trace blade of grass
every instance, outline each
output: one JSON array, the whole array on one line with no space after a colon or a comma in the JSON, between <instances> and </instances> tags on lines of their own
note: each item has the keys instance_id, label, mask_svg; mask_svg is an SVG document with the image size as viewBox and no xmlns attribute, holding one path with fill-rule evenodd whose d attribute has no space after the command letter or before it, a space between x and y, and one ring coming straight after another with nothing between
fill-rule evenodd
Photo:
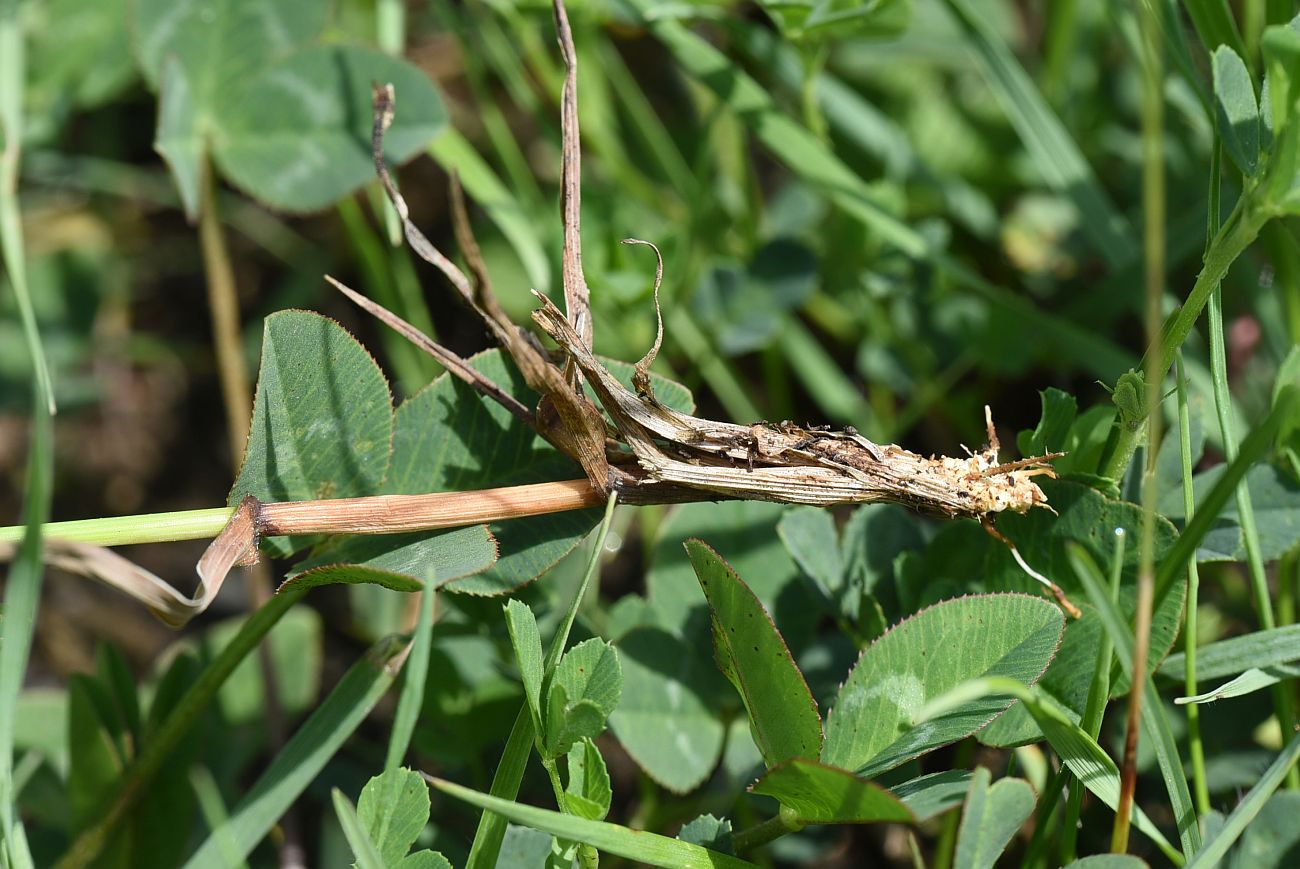
<instances>
[{"instance_id":1,"label":"blade of grass","mask_svg":"<svg viewBox=\"0 0 1300 869\"><path fill-rule=\"evenodd\" d=\"M219 869L227 865L217 836L231 836L241 857L246 857L263 838L362 722L395 679L406 644L395 638L386 638L374 646L344 674L329 695L298 730L234 809L224 831L214 831L185 865L187 869Z\"/></svg>"},{"instance_id":2,"label":"blade of grass","mask_svg":"<svg viewBox=\"0 0 1300 869\"><path fill-rule=\"evenodd\" d=\"M1179 434L1179 443L1185 516L1190 520L1195 514L1195 499L1192 479L1191 432L1185 373L1181 351L1176 356L1176 382ZM1194 559L1187 563L1187 577L1188 587L1183 634L1186 663L1184 670L1184 687L1187 694L1195 693L1197 685L1196 662L1198 641L1199 589L1199 569ZM1200 728L1200 711L1194 704L1186 710L1189 757L1192 770L1193 790L1199 816L1205 816L1211 809Z\"/></svg>"},{"instance_id":3,"label":"blade of grass","mask_svg":"<svg viewBox=\"0 0 1300 869\"><path fill-rule=\"evenodd\" d=\"M230 869L247 869L248 864L241 856L227 826L229 815L221 796L219 788L211 772L204 766L194 766L189 773L189 779L198 801L201 812L209 830L214 834L221 832L218 842L223 860Z\"/></svg>"},{"instance_id":4,"label":"blade of grass","mask_svg":"<svg viewBox=\"0 0 1300 869\"><path fill-rule=\"evenodd\" d=\"M1156 757L1166 788L1184 854L1194 854L1201 846L1200 832L1177 744L1157 691L1149 676L1134 675L1134 640L1104 585L1105 580L1087 552L1078 546L1070 546L1069 557L1072 568L1087 592L1090 600L1097 609L1104 628L1112 643L1123 670L1134 684L1140 679L1145 682L1145 688L1153 702L1142 704L1141 721Z\"/></svg>"},{"instance_id":5,"label":"blade of grass","mask_svg":"<svg viewBox=\"0 0 1300 869\"><path fill-rule=\"evenodd\" d=\"M425 582L425 588L421 593L416 624L409 650L410 661L405 668L405 674L387 750L384 768L385 772L395 770L405 758L424 699L429 663L437 592L436 571L431 568ZM397 776L390 776L390 781L398 782Z\"/></svg>"},{"instance_id":6,"label":"blade of grass","mask_svg":"<svg viewBox=\"0 0 1300 869\"><path fill-rule=\"evenodd\" d=\"M361 272L362 284L378 303L395 312L429 336L434 336L427 310L423 305L412 306L400 297L388 263L401 254L385 247L377 233L369 225L355 197L348 197L337 202L336 209L355 254ZM381 335L387 359L391 364L397 379L408 395L434 377L437 365L431 358L390 330L384 330Z\"/></svg>"},{"instance_id":7,"label":"blade of grass","mask_svg":"<svg viewBox=\"0 0 1300 869\"><path fill-rule=\"evenodd\" d=\"M1094 247L1113 269L1122 267L1136 255L1132 228L1111 202L1073 140L1007 46L988 22L988 17L977 14L966 0L944 0L946 5L962 29L971 49L983 67L988 80L1039 172L1050 187L1072 200L1079 211L1083 232L1090 237Z\"/></svg>"},{"instance_id":8,"label":"blade of grass","mask_svg":"<svg viewBox=\"0 0 1300 869\"><path fill-rule=\"evenodd\" d=\"M1226 460L1231 463L1237 456L1237 439L1234 430L1228 380L1222 305L1222 285L1214 287L1207 305L1209 341L1214 402L1219 423ZM1276 621L1254 516L1252 500L1247 485L1238 485L1234 493L1242 536L1245 547L1253 601L1261 627L1266 630L1275 628ZM1295 712L1291 692L1286 685L1278 685L1272 691L1275 714L1284 733L1293 732L1295 723ZM1300 788L1300 772L1292 768L1287 775L1289 788Z\"/></svg>"},{"instance_id":9,"label":"blade of grass","mask_svg":"<svg viewBox=\"0 0 1300 869\"><path fill-rule=\"evenodd\" d=\"M1300 758L1300 735L1295 735L1289 743L1227 818L1219 831L1206 842L1203 850L1197 853L1190 866L1202 869L1217 866L1250 823L1258 814L1268 799L1279 787Z\"/></svg>"},{"instance_id":10,"label":"blade of grass","mask_svg":"<svg viewBox=\"0 0 1300 869\"><path fill-rule=\"evenodd\" d=\"M1183 4L1207 54L1212 53L1219 45L1227 45L1249 64L1253 63L1226 0L1186 0Z\"/></svg>"},{"instance_id":11,"label":"blade of grass","mask_svg":"<svg viewBox=\"0 0 1300 869\"><path fill-rule=\"evenodd\" d=\"M13 760L15 716L29 658L43 578L41 525L48 519L53 478L52 417L55 410L53 390L29 292L17 186L22 131L25 64L21 4L13 0L0 0L0 136L4 137L0 157L0 255L16 299L33 372L31 436L26 466L22 540L5 588L2 633L0 640L0 833L3 837L3 863L15 869L25 869L34 865L18 813Z\"/></svg>"},{"instance_id":12,"label":"blade of grass","mask_svg":"<svg viewBox=\"0 0 1300 869\"><path fill-rule=\"evenodd\" d=\"M430 156L446 170L457 173L468 196L483 209L515 251L533 288L548 294L552 285L549 257L536 229L536 223L525 208L512 196L493 171L465 138L449 126L428 145Z\"/></svg>"},{"instance_id":13,"label":"blade of grass","mask_svg":"<svg viewBox=\"0 0 1300 869\"><path fill-rule=\"evenodd\" d=\"M426 774L425 779L437 790L515 822L562 838L589 843L601 851L653 866L707 869L737 869L754 866L750 862L676 839L605 822L589 820L575 816L521 804L479 792Z\"/></svg>"},{"instance_id":14,"label":"blade of grass","mask_svg":"<svg viewBox=\"0 0 1300 869\"><path fill-rule=\"evenodd\" d=\"M1197 649L1198 680L1202 681L1235 675L1254 667L1266 667L1300 660L1300 625L1288 625L1268 631L1259 631L1217 642ZM1179 653L1170 656L1160 668L1161 675L1175 677L1186 665L1186 653Z\"/></svg>"},{"instance_id":15,"label":"blade of grass","mask_svg":"<svg viewBox=\"0 0 1300 869\"><path fill-rule=\"evenodd\" d=\"M511 801L517 794L534 740L535 733L527 702L518 714L493 778L489 799L499 799L508 805L514 805ZM552 639L543 664L543 679L549 678L564 649L578 610L597 571L617 502L617 493L611 492L602 521L593 538L593 547L583 578ZM485 807L465 864L466 869L491 869L496 866L509 818ZM597 845L590 840L575 836L578 840Z\"/></svg>"}]
</instances>

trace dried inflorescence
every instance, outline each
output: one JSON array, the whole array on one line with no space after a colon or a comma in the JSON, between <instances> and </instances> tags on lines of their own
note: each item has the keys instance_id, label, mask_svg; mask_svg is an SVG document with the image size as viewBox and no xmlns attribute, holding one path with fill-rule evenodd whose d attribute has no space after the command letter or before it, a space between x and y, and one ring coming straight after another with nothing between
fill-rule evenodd
<instances>
[{"instance_id":1,"label":"dried inflorescence","mask_svg":"<svg viewBox=\"0 0 1300 869\"><path fill-rule=\"evenodd\" d=\"M382 161L382 140L395 111L392 86L376 87L373 144L376 170L400 218L411 249L445 274L518 366L528 384L543 396L535 408L526 408L454 354L380 306L334 282L355 301L436 357L450 372L512 412L582 467L593 491L631 503L665 503L698 500L743 499L819 505L894 502L933 516L975 518L1019 558L1014 546L993 527L993 518L1004 511L1025 512L1035 507L1050 508L1034 477L1055 475L1047 463L1059 453L1001 464L997 437L987 408L988 447L965 457L924 457L893 444L877 445L851 429L836 431L820 426L759 422L746 425L708 420L669 409L655 398L648 370L662 342L663 328L657 300L664 267L656 247L655 306L659 327L654 346L635 367L632 391L623 386L592 353L593 323L581 257L576 59L563 2L554 0L556 29L567 70L561 104L563 172L562 196L564 312L542 295L533 319L560 346L557 357L546 353L534 337L507 319L494 296L454 178L452 211L457 239L468 264L469 276L441 254L409 219L409 211ZM598 409L583 390L584 378L602 406ZM1053 587L1066 610L1076 612ZM625 243L654 245L629 238ZM1051 585L1021 562L1030 574Z\"/></svg>"}]
</instances>

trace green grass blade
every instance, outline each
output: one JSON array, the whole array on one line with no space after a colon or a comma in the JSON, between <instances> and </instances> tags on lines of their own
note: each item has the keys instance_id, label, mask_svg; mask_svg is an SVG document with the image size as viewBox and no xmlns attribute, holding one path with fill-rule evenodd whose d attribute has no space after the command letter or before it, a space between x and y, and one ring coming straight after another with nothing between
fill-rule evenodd
<instances>
[{"instance_id":1,"label":"green grass blade","mask_svg":"<svg viewBox=\"0 0 1300 869\"><path fill-rule=\"evenodd\" d=\"M247 869L248 864L240 855L226 825L229 819L229 813L224 803L218 786L210 770L203 766L194 766L189 773L189 778L205 822L210 831L223 833L218 839L223 859L231 869Z\"/></svg>"},{"instance_id":2,"label":"green grass blade","mask_svg":"<svg viewBox=\"0 0 1300 869\"><path fill-rule=\"evenodd\" d=\"M1228 817L1221 828L1196 855L1190 866L1202 869L1216 866L1226 855L1228 850L1236 841L1259 812L1272 794L1276 791L1300 757L1300 734L1293 738Z\"/></svg>"},{"instance_id":3,"label":"green grass blade","mask_svg":"<svg viewBox=\"0 0 1300 869\"><path fill-rule=\"evenodd\" d=\"M431 142L428 148L429 154L447 171L457 173L468 197L480 206L509 242L518 257L533 288L544 293L549 292L551 285L551 271L546 248L536 230L533 219L501 182L491 168L460 133L448 127Z\"/></svg>"},{"instance_id":4,"label":"green grass blade","mask_svg":"<svg viewBox=\"0 0 1300 869\"><path fill-rule=\"evenodd\" d=\"M43 578L41 525L48 519L53 475L52 449L54 400L52 385L26 279L26 265L17 188L22 129L25 68L22 4L13 0L0 0L0 244L0 255L16 300L33 370L33 416L25 483L22 541L8 577L3 602L3 637L0 641L0 832L3 836L3 863L17 869L33 865L25 834L17 814L13 758L15 713L27 666Z\"/></svg>"},{"instance_id":5,"label":"green grass blade","mask_svg":"<svg viewBox=\"0 0 1300 869\"><path fill-rule=\"evenodd\" d=\"M1201 647L1197 651L1197 680L1215 679L1235 675L1256 667L1261 668L1300 660L1300 624L1292 624L1270 630L1264 630L1234 637ZM1185 652L1168 656L1158 671L1163 676L1179 678L1185 666Z\"/></svg>"},{"instance_id":6,"label":"green grass blade","mask_svg":"<svg viewBox=\"0 0 1300 869\"><path fill-rule=\"evenodd\" d=\"M481 793L454 783L426 775L426 780L436 789L451 796L502 816L513 822L563 838L589 844L601 851L653 866L708 869L737 869L754 866L750 862L675 839L610 823L591 820L522 804Z\"/></svg>"},{"instance_id":7,"label":"green grass blade","mask_svg":"<svg viewBox=\"0 0 1300 869\"><path fill-rule=\"evenodd\" d=\"M1220 46L1226 45L1240 57L1244 58L1248 57L1247 49L1226 0L1186 0L1183 4L1207 54L1212 54Z\"/></svg>"},{"instance_id":8,"label":"green grass blade","mask_svg":"<svg viewBox=\"0 0 1300 869\"><path fill-rule=\"evenodd\" d=\"M232 812L227 828L242 856L247 856L352 734L391 685L396 675L393 662L403 649L400 642L390 639L379 642L341 678L332 692L299 729ZM217 836L228 833L215 831L186 864L187 869L219 868L227 865Z\"/></svg>"},{"instance_id":9,"label":"green grass blade","mask_svg":"<svg viewBox=\"0 0 1300 869\"><path fill-rule=\"evenodd\" d=\"M1050 187L1071 199L1079 210L1083 232L1090 237L1095 248L1114 269L1124 266L1137 254L1133 229L1112 203L1066 129L1047 104L1025 71L985 17L976 13L966 0L946 0L946 4L961 27L973 52L984 67L988 80L1039 172Z\"/></svg>"},{"instance_id":10,"label":"green grass blade","mask_svg":"<svg viewBox=\"0 0 1300 869\"><path fill-rule=\"evenodd\" d=\"M431 570L426 580L425 589L421 594L419 613L404 674L403 684L391 733L384 768L386 772L396 769L402 762L407 752L424 699L432 638L434 610L437 596L435 571Z\"/></svg>"}]
</instances>

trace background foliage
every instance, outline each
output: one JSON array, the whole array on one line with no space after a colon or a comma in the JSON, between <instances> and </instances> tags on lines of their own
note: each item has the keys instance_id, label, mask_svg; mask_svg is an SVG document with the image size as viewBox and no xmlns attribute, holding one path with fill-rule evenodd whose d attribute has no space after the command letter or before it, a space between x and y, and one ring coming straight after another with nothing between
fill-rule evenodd
<instances>
[{"instance_id":1,"label":"background foliage","mask_svg":"<svg viewBox=\"0 0 1300 869\"><path fill-rule=\"evenodd\" d=\"M886 504L831 511L748 502L593 510L401 538L268 540L277 577L298 577L267 605L259 580L228 584L212 613L178 638L121 596L52 570L41 592L33 549L13 563L7 589L0 731L16 757L3 783L7 861L49 866L97 836L101 865L270 865L294 846L314 865L493 865L476 805L509 818L497 865L656 859L669 866L739 852L770 865L909 865L1061 864L1109 849L1129 689L1144 495L1158 508L1149 533L1157 577L1133 852L1152 862L1231 855L1242 866L1295 861L1293 765L1300 488L1293 392L1300 368L1300 253L1294 232L1300 34L1285 3L1150 3L1164 65L1157 83L1165 130L1146 154L1142 5L978 0L711 4L577 1L571 3L584 148L583 251L601 355L631 361L655 339L649 255L618 240L652 239L665 254L660 399L715 419L830 422L928 455L984 443L983 405L1024 455L1063 450L1047 511L1005 518L998 527L1085 611L1065 622L1002 546L971 522L940 524ZM559 296L559 61L549 3L515 2L0 2L0 118L6 147L0 206L6 262L0 312L0 509L6 517L94 518L212 505L248 493L279 499L471 489L579 477L579 469L395 336L362 317L320 279L335 274L468 357L486 346L484 331L435 274L398 245L370 166L370 82L393 81L399 110L386 146L417 224L453 256L446 176L458 172L495 289L516 321L528 323L532 288ZM1181 346L1161 444L1141 447L1143 347L1143 178L1164 170L1164 311L1204 290L1166 360ZM260 371L243 468L230 459L231 370ZM201 544L133 548L130 557L185 588ZM59 411L52 435L43 428L43 382L26 321L38 325ZM473 363L524 400L534 397L498 350ZM23 692L20 617L41 593ZM493 775L513 766L522 777L518 805L503 803ZM120 795L152 763L152 784L133 805ZM1199 690L1227 698L1202 707L1171 704ZM230 352L221 351L221 304L233 311ZM384 638L414 623L412 652ZM40 472L51 453L54 478L48 506ZM1184 678L1199 643L1202 684Z\"/></svg>"}]
</instances>

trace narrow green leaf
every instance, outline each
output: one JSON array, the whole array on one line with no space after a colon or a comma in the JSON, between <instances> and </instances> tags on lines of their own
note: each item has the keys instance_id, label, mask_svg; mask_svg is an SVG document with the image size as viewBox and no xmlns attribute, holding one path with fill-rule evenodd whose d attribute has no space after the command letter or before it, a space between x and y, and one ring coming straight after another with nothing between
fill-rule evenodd
<instances>
[{"instance_id":1,"label":"narrow green leaf","mask_svg":"<svg viewBox=\"0 0 1300 869\"><path fill-rule=\"evenodd\" d=\"M911 823L914 819L913 813L896 795L845 770L797 757L783 762L770 770L748 789L752 792L772 797L780 802L784 811L802 824L829 824L895 822Z\"/></svg>"},{"instance_id":2,"label":"narrow green leaf","mask_svg":"<svg viewBox=\"0 0 1300 869\"><path fill-rule=\"evenodd\" d=\"M1033 812L1035 805L1034 791L1025 780L1004 777L990 787L991 775L986 767L977 767L973 774L961 822L953 864L954 869L992 869L1012 838Z\"/></svg>"},{"instance_id":3,"label":"narrow green leaf","mask_svg":"<svg viewBox=\"0 0 1300 869\"><path fill-rule=\"evenodd\" d=\"M391 773L401 765L408 751L417 721L425 701L426 687L432 639L436 592L427 586L421 593L416 625L407 662L404 669L401 691L389 739L384 768L385 773ZM430 581L436 581L436 572L430 571Z\"/></svg>"},{"instance_id":4,"label":"narrow green leaf","mask_svg":"<svg viewBox=\"0 0 1300 869\"><path fill-rule=\"evenodd\" d=\"M349 737L391 685L396 673L390 665L402 648L400 643L385 639L376 645L344 674L331 693L299 729L233 810L227 829L238 845L243 857L249 854ZM220 838L214 832L186 864L187 869L226 866Z\"/></svg>"},{"instance_id":5,"label":"narrow green leaf","mask_svg":"<svg viewBox=\"0 0 1300 869\"><path fill-rule=\"evenodd\" d=\"M516 599L511 599L504 608L507 626L522 680L529 712L537 733L542 733L541 722L542 709L541 698L543 667L541 639L535 617L527 605Z\"/></svg>"},{"instance_id":6,"label":"narrow green leaf","mask_svg":"<svg viewBox=\"0 0 1300 869\"><path fill-rule=\"evenodd\" d=\"M768 613L750 589L712 547L697 539L687 540L685 547L709 604L713 632L715 656L720 669L740 694L749 715L752 734L769 769L792 757L814 759L821 753L823 738L821 719L808 686Z\"/></svg>"},{"instance_id":7,"label":"narrow green leaf","mask_svg":"<svg viewBox=\"0 0 1300 869\"><path fill-rule=\"evenodd\" d=\"M428 789L420 775L412 770L399 768L387 771L370 779L361 792L356 812L367 842L379 853L382 866L393 866L405 856L429 821L430 807Z\"/></svg>"},{"instance_id":8,"label":"narrow green leaf","mask_svg":"<svg viewBox=\"0 0 1300 869\"><path fill-rule=\"evenodd\" d=\"M916 711L934 698L971 679L983 676L1005 676L1029 684L1041 677L1056 652L1065 625L1059 609L1044 599L1020 594L977 595L943 602L920 612L891 629L865 650L841 689L826 722L827 737L821 760L868 777L981 729L1011 705L1007 697L983 697L919 728L912 723Z\"/></svg>"},{"instance_id":9,"label":"narrow green leaf","mask_svg":"<svg viewBox=\"0 0 1300 869\"><path fill-rule=\"evenodd\" d=\"M1259 118L1254 86L1243 59L1227 45L1220 45L1212 54L1215 98L1219 124L1218 129L1223 145L1240 172L1247 177L1253 176L1258 166L1259 146Z\"/></svg>"},{"instance_id":10,"label":"narrow green leaf","mask_svg":"<svg viewBox=\"0 0 1300 869\"><path fill-rule=\"evenodd\" d=\"M1294 661L1300 658L1300 623L1267 630L1256 631L1197 648L1196 666L1198 679L1214 679L1235 675L1254 667L1262 668ZM1159 674L1170 678L1181 679L1185 668L1185 654L1180 652L1169 656L1160 667Z\"/></svg>"},{"instance_id":11,"label":"narrow green leaf","mask_svg":"<svg viewBox=\"0 0 1300 869\"><path fill-rule=\"evenodd\" d=\"M387 864L370 838L358 817L358 813L346 796L337 788L333 788L331 792L334 807L345 837L356 859L356 866L360 869L385 869Z\"/></svg>"},{"instance_id":12,"label":"narrow green leaf","mask_svg":"<svg viewBox=\"0 0 1300 869\"><path fill-rule=\"evenodd\" d=\"M1288 744L1226 819L1222 828L1212 838L1208 839L1189 865L1189 869L1205 869L1216 866L1264 807L1284 780L1288 772L1300 757L1300 734L1292 737Z\"/></svg>"},{"instance_id":13,"label":"narrow green leaf","mask_svg":"<svg viewBox=\"0 0 1300 869\"><path fill-rule=\"evenodd\" d=\"M1229 682L1207 692L1192 696L1177 697L1174 702L1179 705L1208 703L1244 695L1270 687L1284 680L1300 677L1300 665L1291 665L1281 664L1266 668L1250 668Z\"/></svg>"},{"instance_id":14,"label":"narrow green leaf","mask_svg":"<svg viewBox=\"0 0 1300 869\"><path fill-rule=\"evenodd\" d=\"M606 822L590 820L521 804L484 794L451 782L425 775L427 780L434 788L455 798L508 818L512 821L565 839L587 843L601 851L653 866L681 869L738 869L755 865L731 856L646 831L634 830Z\"/></svg>"}]
</instances>

